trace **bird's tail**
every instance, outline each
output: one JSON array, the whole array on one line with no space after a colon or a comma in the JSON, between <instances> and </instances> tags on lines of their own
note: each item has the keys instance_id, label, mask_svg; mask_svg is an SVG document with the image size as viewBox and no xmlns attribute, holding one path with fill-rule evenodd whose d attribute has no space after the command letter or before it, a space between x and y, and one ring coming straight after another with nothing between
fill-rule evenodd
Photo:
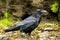
<instances>
[{"instance_id":1,"label":"bird's tail","mask_svg":"<svg viewBox=\"0 0 60 40\"><path fill-rule=\"evenodd\" d=\"M15 31L20 29L20 27L19 26L15 27L17 26L7 29L3 30L6 32Z\"/></svg>"}]
</instances>

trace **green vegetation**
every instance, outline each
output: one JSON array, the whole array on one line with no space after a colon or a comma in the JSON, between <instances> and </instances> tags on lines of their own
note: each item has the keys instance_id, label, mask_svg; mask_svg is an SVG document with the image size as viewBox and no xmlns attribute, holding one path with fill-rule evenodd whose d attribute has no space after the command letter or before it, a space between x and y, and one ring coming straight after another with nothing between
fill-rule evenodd
<instances>
[{"instance_id":1,"label":"green vegetation","mask_svg":"<svg viewBox=\"0 0 60 40\"><path fill-rule=\"evenodd\" d=\"M2 19L4 20L0 20L0 26L3 28L8 28L9 26L10 25L11 25L15 22L11 21L7 20L8 19Z\"/></svg>"},{"instance_id":2,"label":"green vegetation","mask_svg":"<svg viewBox=\"0 0 60 40\"><path fill-rule=\"evenodd\" d=\"M58 26L58 24L50 23L45 23L45 27L51 27Z\"/></svg>"},{"instance_id":3,"label":"green vegetation","mask_svg":"<svg viewBox=\"0 0 60 40\"><path fill-rule=\"evenodd\" d=\"M13 20L11 20L12 17L9 12L5 12L4 15L4 19L0 20L0 27L4 28L5 29L9 28L11 26L15 23ZM19 18L16 23L20 21Z\"/></svg>"},{"instance_id":4,"label":"green vegetation","mask_svg":"<svg viewBox=\"0 0 60 40\"><path fill-rule=\"evenodd\" d=\"M51 8L52 12L56 13L58 11L59 5L59 4L55 2L55 3L51 5Z\"/></svg>"},{"instance_id":5,"label":"green vegetation","mask_svg":"<svg viewBox=\"0 0 60 40\"><path fill-rule=\"evenodd\" d=\"M10 15L8 11L4 13L4 17L5 19L9 19L11 15Z\"/></svg>"},{"instance_id":6,"label":"green vegetation","mask_svg":"<svg viewBox=\"0 0 60 40\"><path fill-rule=\"evenodd\" d=\"M51 10L52 10L52 12L57 13L59 22L58 24L60 28L60 4L56 2L54 4L51 5ZM58 13L57 12L58 12Z\"/></svg>"},{"instance_id":7,"label":"green vegetation","mask_svg":"<svg viewBox=\"0 0 60 40\"><path fill-rule=\"evenodd\" d=\"M11 25L15 23L14 22L8 19L12 18L10 17L12 16L8 13L10 12L5 12L4 15L4 19L0 20L0 27L4 28L8 28L10 24Z\"/></svg>"}]
</instances>

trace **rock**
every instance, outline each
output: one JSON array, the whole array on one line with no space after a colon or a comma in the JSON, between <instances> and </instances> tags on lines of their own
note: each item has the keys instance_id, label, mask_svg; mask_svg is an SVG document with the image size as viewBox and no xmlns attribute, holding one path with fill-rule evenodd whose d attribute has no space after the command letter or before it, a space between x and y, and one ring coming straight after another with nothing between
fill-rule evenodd
<instances>
[{"instance_id":1,"label":"rock","mask_svg":"<svg viewBox=\"0 0 60 40\"><path fill-rule=\"evenodd\" d=\"M43 30L45 31L59 31L59 29L50 27L48 27Z\"/></svg>"},{"instance_id":2,"label":"rock","mask_svg":"<svg viewBox=\"0 0 60 40\"><path fill-rule=\"evenodd\" d=\"M43 30L52 30L54 28L52 28L48 27L50 28L46 28Z\"/></svg>"},{"instance_id":3,"label":"rock","mask_svg":"<svg viewBox=\"0 0 60 40\"><path fill-rule=\"evenodd\" d=\"M50 40L56 40L56 37L54 36L49 37Z\"/></svg>"},{"instance_id":4,"label":"rock","mask_svg":"<svg viewBox=\"0 0 60 40\"><path fill-rule=\"evenodd\" d=\"M8 35L2 34L0 36L0 40L7 40L8 39Z\"/></svg>"},{"instance_id":5,"label":"rock","mask_svg":"<svg viewBox=\"0 0 60 40\"><path fill-rule=\"evenodd\" d=\"M7 35L2 34L1 36L0 34L0 38L6 37Z\"/></svg>"},{"instance_id":6,"label":"rock","mask_svg":"<svg viewBox=\"0 0 60 40\"><path fill-rule=\"evenodd\" d=\"M39 33L38 35L40 40L47 40L47 37L50 35L48 31L47 33L46 31L42 33Z\"/></svg>"}]
</instances>

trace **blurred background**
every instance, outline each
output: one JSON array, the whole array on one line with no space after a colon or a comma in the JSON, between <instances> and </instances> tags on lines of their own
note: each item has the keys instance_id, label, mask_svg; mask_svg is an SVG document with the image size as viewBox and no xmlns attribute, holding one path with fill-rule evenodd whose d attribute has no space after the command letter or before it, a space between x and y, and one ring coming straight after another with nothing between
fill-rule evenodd
<instances>
[{"instance_id":1,"label":"blurred background","mask_svg":"<svg viewBox=\"0 0 60 40\"><path fill-rule=\"evenodd\" d=\"M44 30L46 28L50 28L51 29L52 27L52 30L59 30L57 31L46 32L49 33L53 35L56 35L54 37L57 35L59 35L59 38L60 38L60 0L0 0L0 36L0 40L8 40L6 39L13 40L20 40L19 35L19 31L14 31L16 32L11 33L5 33L3 30L11 27L15 24L23 20L33 14L34 11L38 8L43 9L47 11L46 13L48 13L48 15L42 15L42 19L40 24L39 25L32 33L32 40L41 40L39 35L44 33L45 35L45 31L43 32L39 32L40 30ZM8 35L9 35L7 38L5 38L7 34ZM2 34L4 36L1 37ZM26 38L29 36L25 36ZM12 34L16 33L15 34L15 35ZM12 35L10 36L9 34L10 34ZM57 40L58 40L60 39L56 39ZM55 40L55 39L52 39L54 40ZM25 35L26 35L26 34L25 33ZM48 39L47 38L47 40L48 40Z\"/></svg>"}]
</instances>

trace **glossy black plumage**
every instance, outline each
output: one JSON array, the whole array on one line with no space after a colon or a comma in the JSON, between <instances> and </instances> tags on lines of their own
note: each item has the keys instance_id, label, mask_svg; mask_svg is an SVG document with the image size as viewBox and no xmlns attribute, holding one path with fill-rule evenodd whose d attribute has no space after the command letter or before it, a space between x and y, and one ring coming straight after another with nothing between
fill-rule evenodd
<instances>
[{"instance_id":1,"label":"glossy black plumage","mask_svg":"<svg viewBox=\"0 0 60 40\"><path fill-rule=\"evenodd\" d=\"M16 31L16 30L20 30L20 32L24 32L29 34L30 36L30 34L38 25L41 20L41 16L42 12L41 11L43 10L37 9L35 13L34 11L34 14L33 14L27 18L23 20L23 21L16 24L15 24L13 28L6 29L5 32Z\"/></svg>"}]
</instances>

